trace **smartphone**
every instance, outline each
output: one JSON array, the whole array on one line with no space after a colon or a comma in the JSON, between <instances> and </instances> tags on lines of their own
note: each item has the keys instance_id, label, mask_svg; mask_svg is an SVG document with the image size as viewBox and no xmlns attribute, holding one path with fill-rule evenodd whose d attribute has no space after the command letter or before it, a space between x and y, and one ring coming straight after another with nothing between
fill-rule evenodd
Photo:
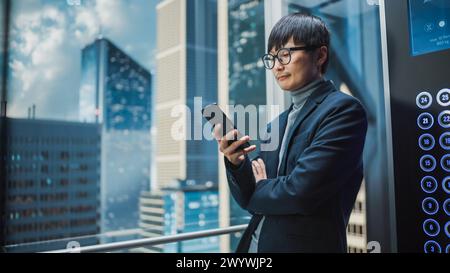
<instances>
[{"instance_id":1,"label":"smartphone","mask_svg":"<svg viewBox=\"0 0 450 273\"><path fill-rule=\"evenodd\" d=\"M236 128L231 121L216 103L214 103L204 107L202 110L202 116L212 124L213 128L218 124L222 124L222 132L224 136L229 132ZM251 146L248 141L237 148L242 150ZM236 138L232 140L228 140L229 145L239 139L243 137L239 132Z\"/></svg>"}]
</instances>

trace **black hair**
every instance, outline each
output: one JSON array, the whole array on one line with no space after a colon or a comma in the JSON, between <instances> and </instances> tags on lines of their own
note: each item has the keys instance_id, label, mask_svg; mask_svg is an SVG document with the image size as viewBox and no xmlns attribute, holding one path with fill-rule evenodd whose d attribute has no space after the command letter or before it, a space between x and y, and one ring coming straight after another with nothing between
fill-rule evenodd
<instances>
[{"instance_id":1,"label":"black hair","mask_svg":"<svg viewBox=\"0 0 450 273\"><path fill-rule=\"evenodd\" d=\"M269 53L271 49L277 50L283 47L289 40L292 36L294 42L297 44L303 43L307 46L326 46L329 50L330 41L330 33L322 19L316 16L304 13L294 13L282 17L274 26L269 36L267 53ZM322 66L321 71L323 74L326 72L329 60L329 51L328 52L326 61Z\"/></svg>"}]
</instances>

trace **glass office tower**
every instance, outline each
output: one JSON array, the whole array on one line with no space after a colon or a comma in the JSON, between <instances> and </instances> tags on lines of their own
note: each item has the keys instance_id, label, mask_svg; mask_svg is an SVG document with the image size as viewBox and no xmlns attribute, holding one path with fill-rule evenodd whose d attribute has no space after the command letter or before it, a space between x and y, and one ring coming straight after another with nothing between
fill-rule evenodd
<instances>
[{"instance_id":1,"label":"glass office tower","mask_svg":"<svg viewBox=\"0 0 450 273\"><path fill-rule=\"evenodd\" d=\"M6 170L7 178L5 182L6 188L6 252L34 252L66 248L67 242L76 241L82 246L99 244L97 235L100 230L100 128L98 124L87 124L83 123L29 119L14 119L8 118L1 123L7 121L7 128L8 150L6 156Z\"/></svg>"},{"instance_id":2,"label":"glass office tower","mask_svg":"<svg viewBox=\"0 0 450 273\"><path fill-rule=\"evenodd\" d=\"M82 75L79 106L80 122L102 123L102 168L101 172L102 186L102 232L126 229L134 229L138 226L139 212L139 198L141 191L148 191L150 184L150 138L151 116L151 74L123 51L106 38L99 38L82 50Z\"/></svg>"},{"instance_id":3,"label":"glass office tower","mask_svg":"<svg viewBox=\"0 0 450 273\"><path fill-rule=\"evenodd\" d=\"M218 228L219 201L218 190L213 183L197 184L194 180L189 181L183 181L175 188L170 188L164 189L163 202L164 200L164 235L170 235ZM219 238L216 236L183 241L164 246L164 252L189 253L212 253L220 251L219 244Z\"/></svg>"}]
</instances>

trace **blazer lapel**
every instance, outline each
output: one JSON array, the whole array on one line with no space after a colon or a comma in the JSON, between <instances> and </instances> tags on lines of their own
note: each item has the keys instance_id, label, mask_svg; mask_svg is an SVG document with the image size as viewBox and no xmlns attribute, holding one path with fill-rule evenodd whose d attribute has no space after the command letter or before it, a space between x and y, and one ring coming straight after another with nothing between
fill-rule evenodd
<instances>
[{"instance_id":1,"label":"blazer lapel","mask_svg":"<svg viewBox=\"0 0 450 273\"><path fill-rule=\"evenodd\" d=\"M278 175L284 175L285 173L286 164L287 152L289 148L291 140L295 131L297 127L299 127L306 117L310 115L316 108L326 97L330 93L336 90L334 84L330 81L326 81L315 91L312 93L301 110L294 123L290 129L286 141L285 149L280 167L278 171ZM278 161L277 164L278 167Z\"/></svg>"},{"instance_id":2,"label":"blazer lapel","mask_svg":"<svg viewBox=\"0 0 450 273\"><path fill-rule=\"evenodd\" d=\"M290 108L282 113L278 118L278 142L277 149L272 151L268 151L266 152L265 161L267 176L269 178L275 178L277 174L277 169L279 162L279 154L281 146L281 142L283 138L285 130L287 123L287 118L289 113L293 106L292 103L290 107Z\"/></svg>"}]
</instances>

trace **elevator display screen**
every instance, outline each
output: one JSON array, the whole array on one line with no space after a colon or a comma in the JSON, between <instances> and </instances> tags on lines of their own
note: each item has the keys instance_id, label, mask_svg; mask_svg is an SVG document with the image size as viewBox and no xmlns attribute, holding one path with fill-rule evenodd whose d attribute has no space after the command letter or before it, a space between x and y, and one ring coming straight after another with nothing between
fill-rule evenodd
<instances>
[{"instance_id":1,"label":"elevator display screen","mask_svg":"<svg viewBox=\"0 0 450 273\"><path fill-rule=\"evenodd\" d=\"M413 56L444 50L450 48L450 0L409 0L409 26L410 30L411 52Z\"/></svg>"}]
</instances>

